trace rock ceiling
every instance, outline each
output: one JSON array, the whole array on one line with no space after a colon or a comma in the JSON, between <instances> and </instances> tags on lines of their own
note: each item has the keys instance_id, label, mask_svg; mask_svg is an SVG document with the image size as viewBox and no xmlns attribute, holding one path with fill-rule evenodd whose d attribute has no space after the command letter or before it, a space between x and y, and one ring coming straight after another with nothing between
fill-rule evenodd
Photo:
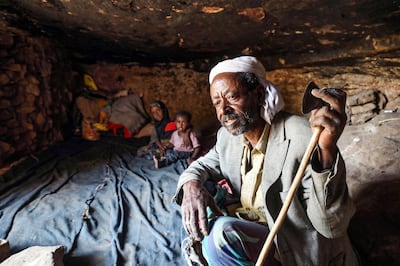
<instances>
[{"instance_id":1,"label":"rock ceiling","mask_svg":"<svg viewBox=\"0 0 400 266\"><path fill-rule=\"evenodd\" d=\"M280 66L303 65L346 58L351 59L385 53L398 52L400 47L400 0L330 0L289 0L283 1L209 0L199 1L183 0L179 1L157 0L1 0L0 5L1 13L12 25L25 28L34 34L48 36L73 53L74 58L82 61L105 60L124 62L177 62L196 61L240 54L251 54L264 58L270 68Z\"/></svg>"}]
</instances>

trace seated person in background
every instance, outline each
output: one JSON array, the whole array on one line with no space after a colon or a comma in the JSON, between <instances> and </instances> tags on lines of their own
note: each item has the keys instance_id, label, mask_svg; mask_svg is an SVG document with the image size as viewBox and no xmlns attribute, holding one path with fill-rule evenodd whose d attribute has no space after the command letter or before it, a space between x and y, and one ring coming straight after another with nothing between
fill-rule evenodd
<instances>
[{"instance_id":1,"label":"seated person in background","mask_svg":"<svg viewBox=\"0 0 400 266\"><path fill-rule=\"evenodd\" d=\"M196 135L192 129L191 118L191 114L186 111L181 111L176 114L175 122L177 129L172 134L170 139L170 143L166 146L167 148L164 157L158 157L155 155L153 155L153 159L155 163L155 168L158 168L162 166L168 165L180 159L187 159L189 164L198 158L200 153L200 143Z\"/></svg>"},{"instance_id":2,"label":"seated person in background","mask_svg":"<svg viewBox=\"0 0 400 266\"><path fill-rule=\"evenodd\" d=\"M151 159L152 155L156 155L160 157L165 155L165 150L169 142L170 138L172 134L176 129L175 122L170 119L168 110L166 106L162 101L156 101L150 104L150 112L154 122L154 127L150 139L150 143L148 148L151 155L149 159Z\"/></svg>"},{"instance_id":3,"label":"seated person in background","mask_svg":"<svg viewBox=\"0 0 400 266\"><path fill-rule=\"evenodd\" d=\"M84 83L83 90L75 100L76 107L78 111L77 117L74 117L74 121L76 129L75 130L77 134L80 133L84 139L91 140L95 140L99 139L100 135L93 125L101 120L100 115L102 109L108 102L110 96L104 94L104 92L99 92L98 88L93 79L90 75L84 73L83 78Z\"/></svg>"},{"instance_id":4,"label":"seated person in background","mask_svg":"<svg viewBox=\"0 0 400 266\"><path fill-rule=\"evenodd\" d=\"M100 118L100 123L104 123L106 119L108 123L108 128L113 129L123 129L123 135L125 138L136 137L149 136L153 126L149 122L150 118L145 110L142 99L140 96L131 89L130 89L119 92L119 93L115 95L116 99L108 104L102 108Z\"/></svg>"},{"instance_id":5,"label":"seated person in background","mask_svg":"<svg viewBox=\"0 0 400 266\"><path fill-rule=\"evenodd\" d=\"M122 133L125 138L150 136L153 128L153 124L149 123L150 117L146 112L143 104L142 97L137 94L131 89L125 90L121 90L116 93L111 94L111 92L99 91L94 81L90 75L84 73L84 88L83 93L76 98L76 106L82 116L81 127L81 133L83 138L89 140L98 140L100 137L99 131L106 131L111 130L114 135L119 135L119 129Z\"/></svg>"}]
</instances>

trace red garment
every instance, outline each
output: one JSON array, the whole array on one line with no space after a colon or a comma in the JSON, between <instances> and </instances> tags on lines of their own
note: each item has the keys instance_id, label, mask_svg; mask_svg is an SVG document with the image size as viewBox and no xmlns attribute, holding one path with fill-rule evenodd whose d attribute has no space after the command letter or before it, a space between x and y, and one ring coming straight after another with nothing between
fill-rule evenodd
<instances>
[{"instance_id":1,"label":"red garment","mask_svg":"<svg viewBox=\"0 0 400 266\"><path fill-rule=\"evenodd\" d=\"M175 131L177 128L175 122L170 122L168 123L167 123L164 129L164 131Z\"/></svg>"},{"instance_id":2,"label":"red garment","mask_svg":"<svg viewBox=\"0 0 400 266\"><path fill-rule=\"evenodd\" d=\"M128 129L122 125L121 124L117 124L112 122L108 122L108 126L109 130L112 130L114 136L118 136L117 130L120 129L124 130L123 131L123 137L126 138L131 138L133 136L132 133L130 133Z\"/></svg>"}]
</instances>

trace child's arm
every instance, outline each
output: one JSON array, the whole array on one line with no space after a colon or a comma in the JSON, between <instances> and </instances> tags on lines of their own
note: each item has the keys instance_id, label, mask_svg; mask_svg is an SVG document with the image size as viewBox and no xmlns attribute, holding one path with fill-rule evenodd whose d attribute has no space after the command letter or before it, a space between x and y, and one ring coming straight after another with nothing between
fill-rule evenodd
<instances>
[{"instance_id":1,"label":"child's arm","mask_svg":"<svg viewBox=\"0 0 400 266\"><path fill-rule=\"evenodd\" d=\"M194 150L190 158L189 159L189 163L191 163L196 160L199 156L200 155L201 147L199 146L195 148L194 149Z\"/></svg>"},{"instance_id":2,"label":"child's arm","mask_svg":"<svg viewBox=\"0 0 400 266\"><path fill-rule=\"evenodd\" d=\"M191 131L189 132L190 136L190 140L194 148L194 149L190 158L189 159L189 163L191 163L200 157L201 149L201 145L199 140L197 137L197 136L194 131Z\"/></svg>"},{"instance_id":3,"label":"child's arm","mask_svg":"<svg viewBox=\"0 0 400 266\"><path fill-rule=\"evenodd\" d=\"M177 131L174 131L171 135L171 136L168 143L167 148L172 149L175 147L176 139Z\"/></svg>"},{"instance_id":4,"label":"child's arm","mask_svg":"<svg viewBox=\"0 0 400 266\"><path fill-rule=\"evenodd\" d=\"M174 144L170 142L166 145L167 150L168 149L173 149L174 148Z\"/></svg>"}]
</instances>

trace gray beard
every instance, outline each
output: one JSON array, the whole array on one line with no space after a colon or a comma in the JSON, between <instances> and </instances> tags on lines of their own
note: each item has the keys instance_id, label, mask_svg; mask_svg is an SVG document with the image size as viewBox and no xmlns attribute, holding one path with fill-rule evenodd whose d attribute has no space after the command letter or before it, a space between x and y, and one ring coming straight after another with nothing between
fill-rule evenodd
<instances>
[{"instance_id":1,"label":"gray beard","mask_svg":"<svg viewBox=\"0 0 400 266\"><path fill-rule=\"evenodd\" d=\"M226 116L222 117L222 120L221 125L227 129L231 134L235 136L240 135L252 129L254 126L256 119L253 117L255 117L254 112L248 111L242 115L234 114L228 115L228 117L234 118L238 118L239 120L239 126L235 128L231 128L231 127L225 125L224 121Z\"/></svg>"}]
</instances>

